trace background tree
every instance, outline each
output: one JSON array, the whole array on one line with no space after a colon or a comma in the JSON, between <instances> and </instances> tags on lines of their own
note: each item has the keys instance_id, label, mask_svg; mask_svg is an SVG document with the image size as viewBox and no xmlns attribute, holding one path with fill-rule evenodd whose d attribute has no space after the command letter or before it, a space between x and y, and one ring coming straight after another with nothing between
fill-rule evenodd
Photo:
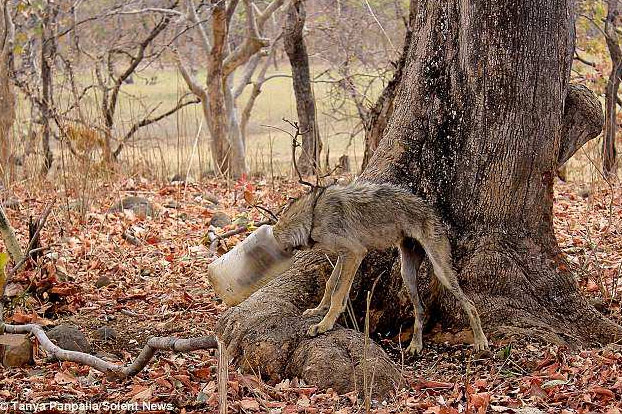
<instances>
[{"instance_id":1,"label":"background tree","mask_svg":"<svg viewBox=\"0 0 622 414\"><path fill-rule=\"evenodd\" d=\"M310 175L319 173L320 163L320 155L322 147L319 130L316 118L316 111L315 98L311 83L308 54L303 33L305 25L306 14L304 0L294 0L288 5L284 33L284 46L291 65L293 86L296 98L296 105L299 125L302 137L301 152L297 162L297 166L302 174Z\"/></svg>"},{"instance_id":2,"label":"background tree","mask_svg":"<svg viewBox=\"0 0 622 414\"><path fill-rule=\"evenodd\" d=\"M0 20L0 81L0 176L3 182L8 182L10 177L13 163L10 162L12 155L12 146L10 136L11 128L15 119L15 97L10 79L10 59L12 59L15 29L12 19L8 0L2 1L2 17Z\"/></svg>"},{"instance_id":3,"label":"background tree","mask_svg":"<svg viewBox=\"0 0 622 414\"><path fill-rule=\"evenodd\" d=\"M587 139L598 136L604 120L597 99L583 88L568 87L573 52L573 14L569 12L569 2L457 1L440 2L424 0L418 2L412 38L408 47L402 80L397 90L392 116L379 146L360 179L375 182L389 182L409 189L434 205L448 226L456 267L462 287L478 306L487 334L516 334L537 336L559 343L585 344L617 341L622 334L622 328L595 310L579 292L571 270L557 246L552 224L553 183L559 163L578 150ZM221 334L243 366L261 367L262 373L271 378L298 376L311 383L344 391L353 388L352 380L364 377L367 369L374 371L376 392L391 391L397 376L377 347L370 347L366 364L361 361L362 335L342 327L315 338L305 336L306 329L318 318L302 319L300 313L319 300L330 266L322 255L311 252L296 255L294 266L236 307L224 312L218 325ZM363 300L373 283L378 280L369 314L371 330L378 333L397 332L409 308L403 294L395 252L373 253L362 264L352 292L359 318L365 314ZM449 326L466 326L466 320L453 299L429 276L430 267L424 263L419 288L430 320Z\"/></svg>"},{"instance_id":4,"label":"background tree","mask_svg":"<svg viewBox=\"0 0 622 414\"><path fill-rule=\"evenodd\" d=\"M602 147L603 161L603 169L606 174L615 175L617 168L617 162L616 157L617 153L615 143L618 126L617 117L618 92L622 75L622 49L620 48L619 35L622 6L622 2L618 0L607 0L607 15L605 20L604 29L605 38L611 61L611 70L607 82L605 97L605 130Z\"/></svg>"},{"instance_id":5,"label":"background tree","mask_svg":"<svg viewBox=\"0 0 622 414\"><path fill-rule=\"evenodd\" d=\"M240 66L247 65L247 73L253 74L258 64L251 58L270 45L270 40L265 37L264 27L269 20L282 5L285 0L273 0L262 11L250 0L244 0L245 26L243 38L236 47L232 48L232 24L234 17L238 16L236 10L239 2L235 0L227 2L220 0L212 0L207 11L209 18L201 16L202 7L197 7L192 0L185 0L185 20L187 24L183 31L191 28L197 30L201 49L206 57L206 81L204 87L199 83L179 49L176 54L178 65L183 77L189 88L201 101L205 119L210 131L211 151L216 171L238 177L247 172L245 145L241 131L234 89L234 73ZM243 76L242 88L249 83L250 76ZM208 19L210 24L205 24Z\"/></svg>"}]
</instances>

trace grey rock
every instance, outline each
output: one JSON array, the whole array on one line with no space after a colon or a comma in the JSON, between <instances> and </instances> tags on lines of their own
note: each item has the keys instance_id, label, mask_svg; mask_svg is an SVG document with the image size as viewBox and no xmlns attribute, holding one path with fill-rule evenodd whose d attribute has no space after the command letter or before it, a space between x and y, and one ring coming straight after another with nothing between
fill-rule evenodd
<instances>
[{"instance_id":1,"label":"grey rock","mask_svg":"<svg viewBox=\"0 0 622 414\"><path fill-rule=\"evenodd\" d=\"M99 277L95 283L95 285L97 288L101 288L111 284L113 282L112 281L108 276L104 275L103 275Z\"/></svg>"},{"instance_id":2,"label":"grey rock","mask_svg":"<svg viewBox=\"0 0 622 414\"><path fill-rule=\"evenodd\" d=\"M221 228L226 226L230 224L231 220L227 214L221 211L216 211L213 215L210 221L210 225Z\"/></svg>"},{"instance_id":3,"label":"grey rock","mask_svg":"<svg viewBox=\"0 0 622 414\"><path fill-rule=\"evenodd\" d=\"M117 334L116 330L110 327L106 326L101 326L103 327L98 328L96 332L98 339L105 341L117 339Z\"/></svg>"},{"instance_id":4,"label":"grey rock","mask_svg":"<svg viewBox=\"0 0 622 414\"><path fill-rule=\"evenodd\" d=\"M204 194L202 194L202 196L203 198L211 203L215 205L218 205L220 201L218 197L215 194L208 192Z\"/></svg>"},{"instance_id":5,"label":"grey rock","mask_svg":"<svg viewBox=\"0 0 622 414\"><path fill-rule=\"evenodd\" d=\"M152 203L147 199L143 197L135 196L129 196L109 208L108 212L111 213L121 212L124 210L131 210L138 216L153 216L155 212L155 209Z\"/></svg>"},{"instance_id":6,"label":"grey rock","mask_svg":"<svg viewBox=\"0 0 622 414\"><path fill-rule=\"evenodd\" d=\"M65 324L61 324L47 332L48 337L58 346L64 349L69 350L90 353L91 347L86 337L76 326Z\"/></svg>"}]
</instances>

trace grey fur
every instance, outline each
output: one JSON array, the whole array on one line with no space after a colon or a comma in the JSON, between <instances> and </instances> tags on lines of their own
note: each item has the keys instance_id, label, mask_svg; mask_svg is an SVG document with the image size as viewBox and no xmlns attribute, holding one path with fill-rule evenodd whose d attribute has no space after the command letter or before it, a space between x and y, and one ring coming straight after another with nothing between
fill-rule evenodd
<instances>
[{"instance_id":1,"label":"grey fur","mask_svg":"<svg viewBox=\"0 0 622 414\"><path fill-rule=\"evenodd\" d=\"M306 310L303 315L307 316L324 315L322 321L311 326L308 333L312 336L331 330L337 318L343 312L354 276L361 262L369 250L381 250L393 246L399 246L401 261L401 273L413 303L415 320L413 337L407 351L418 354L422 348L422 308L417 291L417 270L423 257L416 251L417 242L423 247L433 266L436 277L454 295L468 315L477 350L487 349L488 345L476 308L461 290L452 266L451 249L443 224L433 210L421 199L401 188L387 184L355 182L347 185L315 189L299 198L286 208L273 229L273 233L278 243L286 250L302 249L316 247L336 254L338 258L336 265L327 283L323 298L316 308Z\"/></svg>"}]
</instances>

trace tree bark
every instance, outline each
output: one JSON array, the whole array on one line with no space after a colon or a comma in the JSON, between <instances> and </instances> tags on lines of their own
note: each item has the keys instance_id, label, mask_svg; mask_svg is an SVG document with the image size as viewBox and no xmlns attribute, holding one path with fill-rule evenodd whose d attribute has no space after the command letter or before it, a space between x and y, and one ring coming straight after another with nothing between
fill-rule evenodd
<instances>
[{"instance_id":1,"label":"tree bark","mask_svg":"<svg viewBox=\"0 0 622 414\"><path fill-rule=\"evenodd\" d=\"M581 294L556 242L552 223L553 183L560 160L577 150L580 142L600 133L599 118L580 125L573 120L587 118L598 103L593 94L572 94L568 84L573 45L570 26L574 24L566 1L533 0L529 2L472 0L440 2L425 0L419 3L401 82L397 89L392 116L379 146L360 179L375 182L386 182L405 187L432 203L447 224L453 250L454 265L463 290L476 303L487 334L530 333L554 342L582 345L612 342L622 337L622 328L599 314ZM322 256L313 252L299 253L292 268L221 316L218 329L231 351L244 366L252 366L271 379L297 376L321 386L347 392L357 386L361 370L361 334L339 327L314 339L305 336L306 328L318 319L300 317L302 310L317 304L330 266ZM399 262L394 251L371 253L360 268L351 295L358 318L364 317L364 297L377 277L381 277L370 311L371 331L378 333L397 332L412 311L400 284ZM429 321L453 328L469 326L458 304L430 275L430 266L424 261L420 274L419 290ZM367 361L376 371L376 392L389 392L400 377L388 367L383 351L374 345L372 353L379 361ZM319 361L332 361L329 369Z\"/></svg>"},{"instance_id":2,"label":"tree bark","mask_svg":"<svg viewBox=\"0 0 622 414\"><path fill-rule=\"evenodd\" d=\"M618 0L607 0L607 16L605 20L605 38L611 60L611 69L606 88L605 101L606 106L605 113L606 122L602 148L603 158L603 170L606 175L616 176L617 166L616 160L617 154L615 143L617 128L617 96L622 74L622 51L619 44L617 30L621 19L622 3Z\"/></svg>"},{"instance_id":3,"label":"tree bark","mask_svg":"<svg viewBox=\"0 0 622 414\"><path fill-rule=\"evenodd\" d=\"M51 113L53 105L53 73L54 61L56 53L56 19L58 11L57 7L48 1L46 5L45 13L42 24L41 39L42 44L41 49L41 60L42 106L41 110L42 114L42 146L44 158L41 175L46 176L52 166L53 160L53 154L50 147L51 128L50 119L53 117Z\"/></svg>"},{"instance_id":4,"label":"tree bark","mask_svg":"<svg viewBox=\"0 0 622 414\"><path fill-rule=\"evenodd\" d=\"M293 0L288 7L284 30L284 47L289 59L292 70L293 87L296 99L297 112L302 138L301 152L296 164L301 174L308 175L319 173L320 154L322 147L316 116L316 106L310 78L309 60L303 35L306 16L304 0Z\"/></svg>"},{"instance_id":5,"label":"tree bark","mask_svg":"<svg viewBox=\"0 0 622 414\"><path fill-rule=\"evenodd\" d=\"M2 17L0 23L2 43L0 45L0 176L5 183L9 181L12 175L12 162L10 162L13 154L10 132L15 119L15 95L10 80L10 60L12 56L14 36L14 26L11 17L8 1L4 1L2 7Z\"/></svg>"}]
</instances>

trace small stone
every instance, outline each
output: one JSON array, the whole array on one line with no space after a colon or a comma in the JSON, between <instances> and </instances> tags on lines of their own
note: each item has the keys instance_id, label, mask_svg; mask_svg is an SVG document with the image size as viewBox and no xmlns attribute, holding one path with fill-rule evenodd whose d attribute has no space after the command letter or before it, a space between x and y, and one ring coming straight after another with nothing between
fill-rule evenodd
<instances>
[{"instance_id":1,"label":"small stone","mask_svg":"<svg viewBox=\"0 0 622 414\"><path fill-rule=\"evenodd\" d=\"M216 211L213 215L210 221L210 225L221 228L226 226L230 224L231 220L227 214L221 211Z\"/></svg>"},{"instance_id":2,"label":"small stone","mask_svg":"<svg viewBox=\"0 0 622 414\"><path fill-rule=\"evenodd\" d=\"M18 296L24 293L24 289L20 284L16 283L8 283L5 288L5 292L4 292L6 297L11 298Z\"/></svg>"},{"instance_id":3,"label":"small stone","mask_svg":"<svg viewBox=\"0 0 622 414\"><path fill-rule=\"evenodd\" d=\"M110 327L106 326L101 326L103 327L98 328L96 332L98 339L105 341L112 340L116 340L117 336L116 330Z\"/></svg>"},{"instance_id":4,"label":"small stone","mask_svg":"<svg viewBox=\"0 0 622 414\"><path fill-rule=\"evenodd\" d=\"M21 367L25 365L33 363L32 352L32 344L27 335L21 334L5 334L0 336L0 355L2 358L2 365L5 367Z\"/></svg>"},{"instance_id":5,"label":"small stone","mask_svg":"<svg viewBox=\"0 0 622 414\"><path fill-rule=\"evenodd\" d=\"M124 210L131 210L139 217L154 216L155 210L153 204L147 199L143 197L133 196L129 196L109 208L108 212L111 213L121 212Z\"/></svg>"},{"instance_id":6,"label":"small stone","mask_svg":"<svg viewBox=\"0 0 622 414\"><path fill-rule=\"evenodd\" d=\"M590 189L586 187L584 187L579 190L579 195L583 198L588 198L590 194Z\"/></svg>"},{"instance_id":7,"label":"small stone","mask_svg":"<svg viewBox=\"0 0 622 414\"><path fill-rule=\"evenodd\" d=\"M101 288L109 285L113 282L112 281L108 276L104 275L103 275L99 277L96 282L95 285L97 288Z\"/></svg>"},{"instance_id":8,"label":"small stone","mask_svg":"<svg viewBox=\"0 0 622 414\"><path fill-rule=\"evenodd\" d=\"M597 310L601 313L606 313L607 311L607 304L605 300L603 298L599 297L590 297L589 300L590 304Z\"/></svg>"},{"instance_id":9,"label":"small stone","mask_svg":"<svg viewBox=\"0 0 622 414\"><path fill-rule=\"evenodd\" d=\"M204 194L203 193L202 198L203 198L211 203L215 205L218 205L220 200L219 199L217 196L212 193L208 192Z\"/></svg>"},{"instance_id":10,"label":"small stone","mask_svg":"<svg viewBox=\"0 0 622 414\"><path fill-rule=\"evenodd\" d=\"M522 407L524 408L519 408L514 410L514 414L545 414L544 412L537 408L533 407Z\"/></svg>"},{"instance_id":11,"label":"small stone","mask_svg":"<svg viewBox=\"0 0 622 414\"><path fill-rule=\"evenodd\" d=\"M65 350L69 350L90 353L91 348L89 343L84 334L75 326L63 324L54 328L47 332L48 337L58 346Z\"/></svg>"}]
</instances>

